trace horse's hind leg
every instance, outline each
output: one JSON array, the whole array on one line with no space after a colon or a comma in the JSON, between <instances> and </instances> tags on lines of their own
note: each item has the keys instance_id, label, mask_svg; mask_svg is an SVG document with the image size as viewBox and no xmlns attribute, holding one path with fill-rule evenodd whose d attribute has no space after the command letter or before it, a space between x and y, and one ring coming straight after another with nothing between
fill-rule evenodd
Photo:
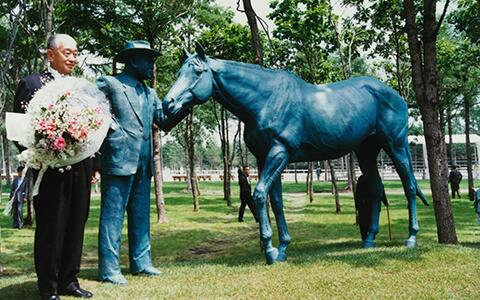
<instances>
[{"instance_id":1,"label":"horse's hind leg","mask_svg":"<svg viewBox=\"0 0 480 300\"><path fill-rule=\"evenodd\" d=\"M265 203L266 203L267 194L269 193L272 187L277 181L281 184L280 180L282 171L284 170L290 158L289 153L285 146L277 140L269 151L265 161L260 163L263 168L258 184L256 185L253 197L259 213L261 237L265 246L265 253L268 264L271 264L278 259L278 250L272 246L272 230L269 222ZM276 224L280 232L287 232L286 225L283 215L283 209L282 198L278 196L278 189L276 189L273 194L272 200L272 207L277 219L281 221ZM284 254L287 243L283 243L282 248L283 254L281 259L285 260ZM280 217L276 216L280 213Z\"/></svg>"},{"instance_id":2,"label":"horse's hind leg","mask_svg":"<svg viewBox=\"0 0 480 300\"><path fill-rule=\"evenodd\" d=\"M271 203L272 209L274 212L277 224L279 239L278 255L275 261L283 261L287 259L286 253L286 249L291 240L291 238L288 232L285 216L283 208L282 191L281 179L279 177L274 183L269 194L270 194Z\"/></svg>"},{"instance_id":3,"label":"horse's hind leg","mask_svg":"<svg viewBox=\"0 0 480 300\"><path fill-rule=\"evenodd\" d=\"M378 144L375 136L370 136L359 145L355 150L362 173L365 177L370 186L372 198L372 215L368 236L364 241L363 248L370 248L375 247L374 240L379 231L379 220L381 205L381 200L383 192L383 185L378 172L376 159L381 147Z\"/></svg>"},{"instance_id":4,"label":"horse's hind leg","mask_svg":"<svg viewBox=\"0 0 480 300\"><path fill-rule=\"evenodd\" d=\"M405 246L412 248L416 246L416 236L419 230L417 215L416 195L417 189L416 179L414 177L411 159L407 141L405 141L401 147L395 147L391 144L384 148L387 153L391 158L401 179L404 189L405 194L408 200L409 216L409 236L406 242Z\"/></svg>"}]
</instances>

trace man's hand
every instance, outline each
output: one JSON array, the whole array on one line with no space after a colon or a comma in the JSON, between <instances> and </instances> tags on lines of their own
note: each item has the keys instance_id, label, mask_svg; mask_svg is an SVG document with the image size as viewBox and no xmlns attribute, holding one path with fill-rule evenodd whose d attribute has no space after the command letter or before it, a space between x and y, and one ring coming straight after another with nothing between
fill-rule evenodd
<instances>
[{"instance_id":1,"label":"man's hand","mask_svg":"<svg viewBox=\"0 0 480 300\"><path fill-rule=\"evenodd\" d=\"M27 202L27 198L23 198L23 203L26 203Z\"/></svg>"}]
</instances>

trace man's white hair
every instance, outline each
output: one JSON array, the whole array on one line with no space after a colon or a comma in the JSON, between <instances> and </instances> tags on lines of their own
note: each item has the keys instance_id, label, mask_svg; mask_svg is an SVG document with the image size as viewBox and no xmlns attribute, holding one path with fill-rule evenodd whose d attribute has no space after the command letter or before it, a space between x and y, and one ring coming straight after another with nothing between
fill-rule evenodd
<instances>
[{"instance_id":1,"label":"man's white hair","mask_svg":"<svg viewBox=\"0 0 480 300\"><path fill-rule=\"evenodd\" d=\"M48 50L49 49L54 50L59 48L61 40L62 41L68 40L72 40L76 43L74 39L70 36L66 34L53 34L47 41L47 45L46 49Z\"/></svg>"}]
</instances>

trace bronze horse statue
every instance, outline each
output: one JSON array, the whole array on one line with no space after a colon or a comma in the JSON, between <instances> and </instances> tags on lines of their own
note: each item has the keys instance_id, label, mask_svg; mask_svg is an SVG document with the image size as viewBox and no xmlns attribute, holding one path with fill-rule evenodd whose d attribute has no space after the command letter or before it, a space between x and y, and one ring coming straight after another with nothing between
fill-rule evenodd
<instances>
[{"instance_id":1,"label":"bronze horse statue","mask_svg":"<svg viewBox=\"0 0 480 300\"><path fill-rule=\"evenodd\" d=\"M253 196L259 212L261 236L264 242L267 263L286 260L286 249L291 240L287 227L283 209L281 175L288 163L334 159L355 151L362 172L368 181L373 196L372 219L368 235L363 244L364 248L375 247L374 239L379 230L379 216L383 185L377 169L377 156L382 147L391 158L401 179L408 202L409 214L409 236L406 242L407 247L416 247L416 235L419 229L417 218L416 195L428 205L414 177L408 141L408 118L407 105L402 97L391 88L374 78L361 77L323 85L309 84L293 73L283 70L266 69L256 65L222 60L206 56L202 47L197 43L195 56L186 52L187 57L179 73L178 79L166 96L162 105L167 115L176 116L194 105L206 102L211 96L245 123L244 137L246 144L255 157L261 174ZM265 202L269 194L279 233L279 249L272 246L272 230L269 224Z\"/></svg>"}]
</instances>

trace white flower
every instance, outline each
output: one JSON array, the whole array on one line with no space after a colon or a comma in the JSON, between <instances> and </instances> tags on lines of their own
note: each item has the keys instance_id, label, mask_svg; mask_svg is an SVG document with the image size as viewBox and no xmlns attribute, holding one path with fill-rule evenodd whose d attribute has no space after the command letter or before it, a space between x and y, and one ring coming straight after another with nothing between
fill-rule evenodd
<instances>
[{"instance_id":1,"label":"white flower","mask_svg":"<svg viewBox=\"0 0 480 300\"><path fill-rule=\"evenodd\" d=\"M69 77L49 82L33 96L26 113L31 116L31 124L23 124L30 127L28 135L20 143L28 148L19 155L19 160L24 161L28 167L39 169L46 166L56 168L67 166L67 170L71 169L71 165L91 156L99 149L106 135L111 122L111 118L109 104L104 95L95 85L84 79Z\"/></svg>"}]
</instances>

